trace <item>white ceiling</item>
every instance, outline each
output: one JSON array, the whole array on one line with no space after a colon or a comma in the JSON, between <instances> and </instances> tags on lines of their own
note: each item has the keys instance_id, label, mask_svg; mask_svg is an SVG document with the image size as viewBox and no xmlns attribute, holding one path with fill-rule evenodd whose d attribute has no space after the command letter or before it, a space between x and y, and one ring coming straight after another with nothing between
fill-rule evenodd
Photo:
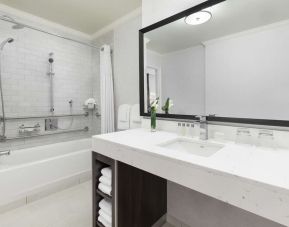
<instances>
[{"instance_id":1,"label":"white ceiling","mask_svg":"<svg viewBox=\"0 0 289 227\"><path fill-rule=\"evenodd\" d=\"M212 13L213 17L210 21L204 24L196 26L185 25L184 18L162 27L145 34L145 35L150 41L148 44L148 48L158 53L162 54L187 48L198 45L206 41L254 28L289 19L289 0L229 0L223 2L208 9L206 9Z\"/></svg>"},{"instance_id":2,"label":"white ceiling","mask_svg":"<svg viewBox=\"0 0 289 227\"><path fill-rule=\"evenodd\" d=\"M92 34L104 27L110 24L121 17L122 17L141 6L141 0L0 0L0 3L4 4L17 9L51 21L71 28L88 34Z\"/></svg>"}]
</instances>

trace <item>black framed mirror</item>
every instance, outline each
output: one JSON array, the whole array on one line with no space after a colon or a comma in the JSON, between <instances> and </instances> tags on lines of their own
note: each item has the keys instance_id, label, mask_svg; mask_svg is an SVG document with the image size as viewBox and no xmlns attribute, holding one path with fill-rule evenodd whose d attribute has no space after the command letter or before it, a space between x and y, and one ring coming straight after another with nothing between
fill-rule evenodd
<instances>
[{"instance_id":1,"label":"black framed mirror","mask_svg":"<svg viewBox=\"0 0 289 227\"><path fill-rule=\"evenodd\" d=\"M157 116L162 118L193 119L200 115L207 116L208 121L216 121L289 127L289 66L287 62L289 58L289 1L285 0L210 0L154 24L139 31L140 75L140 110L141 116L150 116L150 105L157 97L159 101ZM175 104L169 110L165 109L168 99Z\"/></svg>"}]
</instances>

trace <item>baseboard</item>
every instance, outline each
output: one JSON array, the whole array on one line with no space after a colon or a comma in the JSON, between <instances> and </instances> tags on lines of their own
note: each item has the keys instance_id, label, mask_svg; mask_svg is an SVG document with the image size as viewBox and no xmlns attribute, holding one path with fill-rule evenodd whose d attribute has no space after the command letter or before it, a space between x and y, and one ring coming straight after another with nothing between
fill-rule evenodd
<instances>
[{"instance_id":1,"label":"baseboard","mask_svg":"<svg viewBox=\"0 0 289 227\"><path fill-rule=\"evenodd\" d=\"M175 227L190 227L190 226L184 223L180 220L169 214L167 214L166 217L166 222L172 226Z\"/></svg>"},{"instance_id":2,"label":"baseboard","mask_svg":"<svg viewBox=\"0 0 289 227\"><path fill-rule=\"evenodd\" d=\"M187 225L173 216L168 214L166 214L160 218L152 227L162 227L166 226L173 227L191 227Z\"/></svg>"},{"instance_id":3,"label":"baseboard","mask_svg":"<svg viewBox=\"0 0 289 227\"><path fill-rule=\"evenodd\" d=\"M166 214L164 215L153 225L151 226L154 227L162 227L166 222Z\"/></svg>"}]
</instances>

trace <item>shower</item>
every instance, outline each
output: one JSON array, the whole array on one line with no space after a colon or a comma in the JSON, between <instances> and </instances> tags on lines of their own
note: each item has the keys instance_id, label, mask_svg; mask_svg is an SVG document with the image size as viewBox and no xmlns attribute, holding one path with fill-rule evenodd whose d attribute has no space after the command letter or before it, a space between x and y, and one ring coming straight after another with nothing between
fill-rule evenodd
<instances>
[{"instance_id":1,"label":"shower","mask_svg":"<svg viewBox=\"0 0 289 227\"><path fill-rule=\"evenodd\" d=\"M0 45L0 91L1 99L2 115L2 119L1 119L3 123L2 130L2 134L0 136L0 140L5 140L6 128L5 108L3 95L2 78L2 53L7 43L11 43L15 40L12 38L6 38Z\"/></svg>"}]
</instances>

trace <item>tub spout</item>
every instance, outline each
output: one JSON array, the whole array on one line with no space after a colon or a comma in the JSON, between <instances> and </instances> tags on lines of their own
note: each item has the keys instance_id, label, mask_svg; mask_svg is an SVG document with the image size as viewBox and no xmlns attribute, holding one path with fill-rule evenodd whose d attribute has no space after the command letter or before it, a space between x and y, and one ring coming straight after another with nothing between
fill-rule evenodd
<instances>
[{"instance_id":1,"label":"tub spout","mask_svg":"<svg viewBox=\"0 0 289 227\"><path fill-rule=\"evenodd\" d=\"M0 156L7 156L11 154L11 151L9 150L5 150L7 151L0 151Z\"/></svg>"}]
</instances>

